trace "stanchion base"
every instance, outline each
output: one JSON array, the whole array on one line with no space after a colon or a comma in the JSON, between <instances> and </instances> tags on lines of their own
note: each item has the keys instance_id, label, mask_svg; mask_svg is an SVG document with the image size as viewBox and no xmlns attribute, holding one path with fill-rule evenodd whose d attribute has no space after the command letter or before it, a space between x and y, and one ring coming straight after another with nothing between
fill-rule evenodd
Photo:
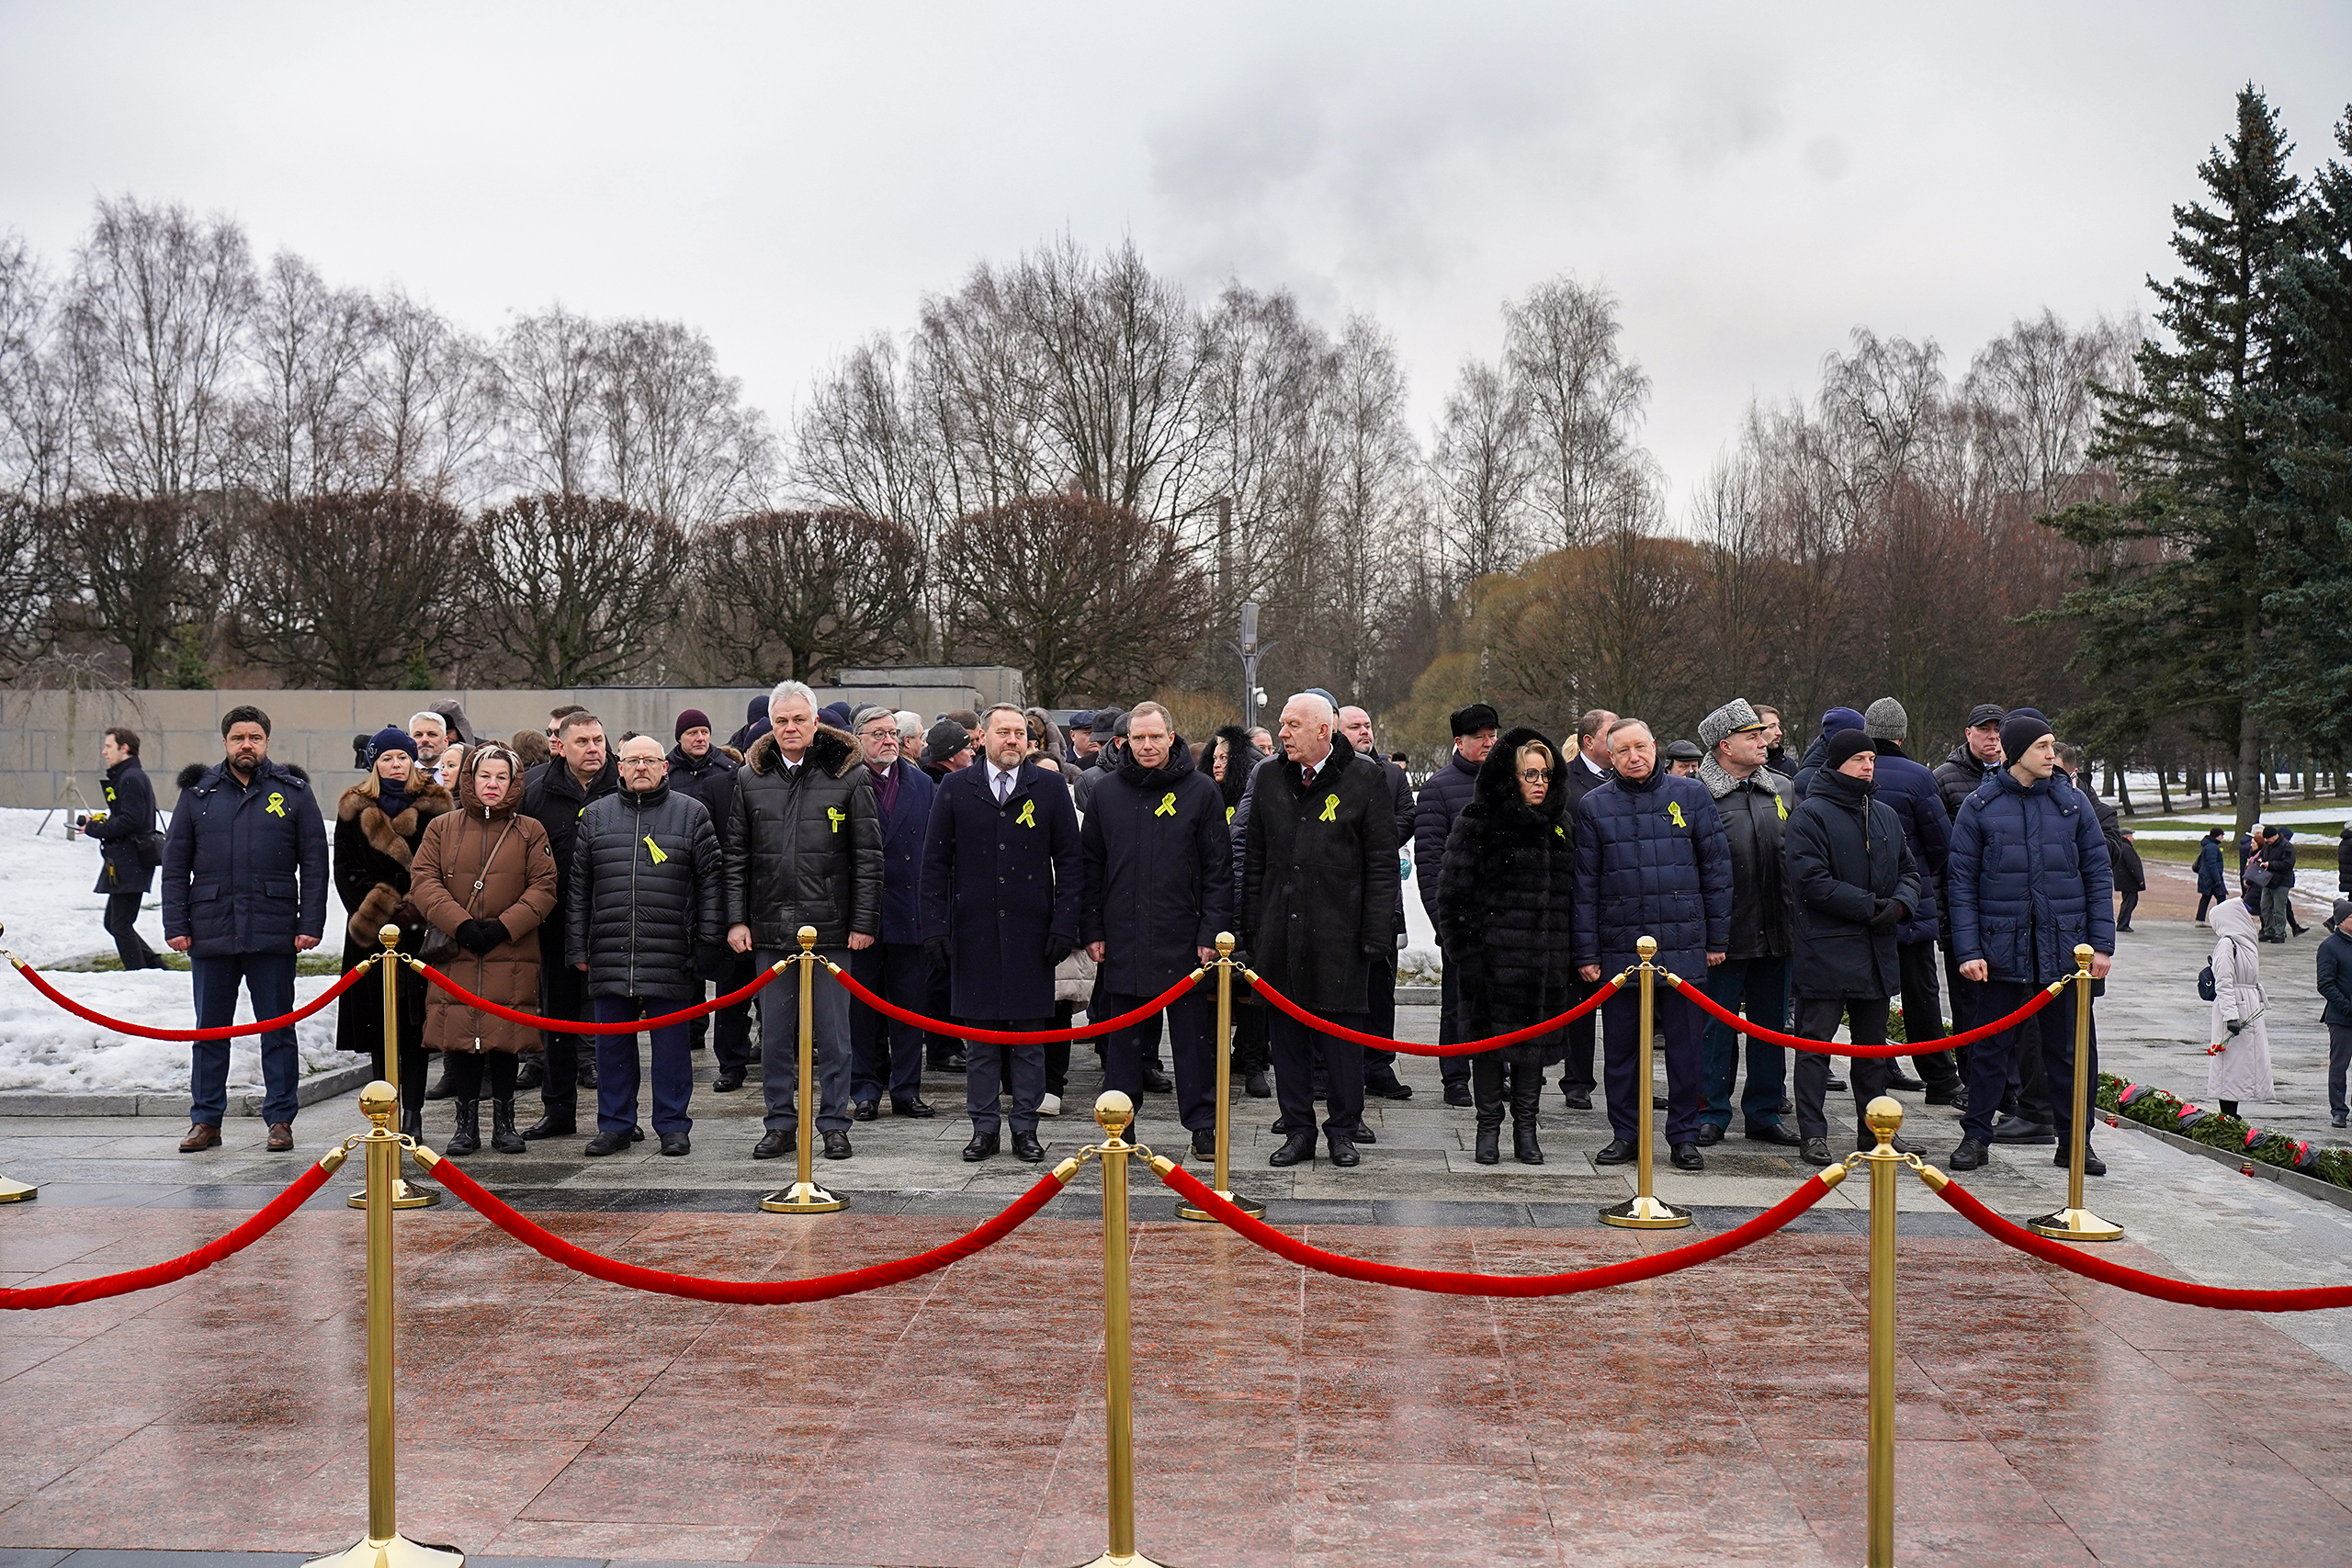
<instances>
[{"instance_id":1,"label":"stanchion base","mask_svg":"<svg viewBox=\"0 0 2352 1568\"><path fill-rule=\"evenodd\" d=\"M1691 1213L1653 1197L1636 1197L1599 1212L1599 1217L1603 1224L1621 1228L1653 1229L1684 1228L1694 1223Z\"/></svg>"},{"instance_id":2,"label":"stanchion base","mask_svg":"<svg viewBox=\"0 0 2352 1568\"><path fill-rule=\"evenodd\" d=\"M435 1206L441 1202L442 1195L438 1190L413 1186L401 1179L395 1178L390 1206L395 1210L406 1210ZM347 1201L347 1208L365 1210L367 1203L364 1189L351 1194Z\"/></svg>"},{"instance_id":3,"label":"stanchion base","mask_svg":"<svg viewBox=\"0 0 2352 1568\"><path fill-rule=\"evenodd\" d=\"M820 1213L842 1211L849 1207L848 1199L831 1194L813 1182L807 1183L796 1182L791 1188L766 1196L761 1201L761 1209L765 1212L783 1213Z\"/></svg>"},{"instance_id":4,"label":"stanchion base","mask_svg":"<svg viewBox=\"0 0 2352 1568\"><path fill-rule=\"evenodd\" d=\"M1080 1568L1165 1568L1165 1566L1139 1553L1123 1555L1107 1552L1085 1564Z\"/></svg>"},{"instance_id":5,"label":"stanchion base","mask_svg":"<svg viewBox=\"0 0 2352 1568\"><path fill-rule=\"evenodd\" d=\"M1250 1218L1261 1219L1265 1212L1262 1204L1227 1190L1219 1190L1216 1194ZM1192 1222L1217 1223L1217 1216L1189 1203L1180 1203L1176 1211L1178 1217Z\"/></svg>"},{"instance_id":6,"label":"stanchion base","mask_svg":"<svg viewBox=\"0 0 2352 1568\"><path fill-rule=\"evenodd\" d=\"M396 1533L388 1540L365 1539L341 1551L308 1560L303 1568L463 1568L465 1554L454 1546L421 1544Z\"/></svg>"},{"instance_id":7,"label":"stanchion base","mask_svg":"<svg viewBox=\"0 0 2352 1568\"><path fill-rule=\"evenodd\" d=\"M32 1200L37 1197L39 1190L37 1185L22 1183L0 1176L0 1203L19 1202Z\"/></svg>"},{"instance_id":8,"label":"stanchion base","mask_svg":"<svg viewBox=\"0 0 2352 1568\"><path fill-rule=\"evenodd\" d=\"M2028 1221L2028 1228L2036 1234L2049 1238L2085 1242L2102 1242L2121 1239L2122 1228L2103 1220L2086 1209L2063 1209Z\"/></svg>"}]
</instances>

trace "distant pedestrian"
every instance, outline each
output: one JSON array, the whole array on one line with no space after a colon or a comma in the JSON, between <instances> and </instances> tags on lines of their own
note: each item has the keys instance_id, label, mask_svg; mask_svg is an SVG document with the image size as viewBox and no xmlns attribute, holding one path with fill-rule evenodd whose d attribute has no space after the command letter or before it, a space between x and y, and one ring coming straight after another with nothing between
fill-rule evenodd
<instances>
[{"instance_id":1,"label":"distant pedestrian","mask_svg":"<svg viewBox=\"0 0 2352 1568\"><path fill-rule=\"evenodd\" d=\"M2199 896L2196 923L2206 923L2209 910L2214 903L2228 897L2222 847L2224 829L2217 825L2207 831L2196 852L2195 868Z\"/></svg>"},{"instance_id":2,"label":"distant pedestrian","mask_svg":"<svg viewBox=\"0 0 2352 1568\"><path fill-rule=\"evenodd\" d=\"M2291 895L2297 881L2296 871L2297 856L2291 828L2282 825L2274 826L2259 852L2268 875L2260 908L2261 941L2284 943L2291 934L2301 935L2304 930L2294 918Z\"/></svg>"},{"instance_id":3,"label":"distant pedestrian","mask_svg":"<svg viewBox=\"0 0 2352 1568\"><path fill-rule=\"evenodd\" d=\"M2214 908L2211 923L2217 939L2210 960L2217 993L2211 1005L2208 1051L2209 1091L2225 1115L2237 1116L2241 1100L2271 1100L2275 1096L2267 1037L2267 998L2261 980L2255 908L2261 899L2260 890L2250 890L2240 898L2224 901ZM2341 1103L2342 1089L2332 1081L2331 1091L2335 1103Z\"/></svg>"},{"instance_id":4,"label":"distant pedestrian","mask_svg":"<svg viewBox=\"0 0 2352 1568\"><path fill-rule=\"evenodd\" d=\"M2120 904L2116 930L2122 933L2132 932L2132 917L2147 885L2145 872L2136 847L2134 831L2128 828L2120 828L2110 850L2115 857L2114 878Z\"/></svg>"},{"instance_id":5,"label":"distant pedestrian","mask_svg":"<svg viewBox=\"0 0 2352 1568\"><path fill-rule=\"evenodd\" d=\"M2346 1068L2352 1068L2352 934L2345 929L2347 917L2352 917L2352 899L2335 899L2326 928L2329 934L2320 946L2317 958L2317 986L2324 1002L2323 1020L2329 1040L2328 1091L2332 1126L2342 1128L2347 1126Z\"/></svg>"},{"instance_id":6,"label":"distant pedestrian","mask_svg":"<svg viewBox=\"0 0 2352 1568\"><path fill-rule=\"evenodd\" d=\"M161 861L162 840L156 830L156 807L151 782L139 760L140 738L134 730L118 725L104 731L100 750L106 768L101 785L107 810L84 818L81 830L101 844L101 869L94 891L107 897L104 928L116 943L119 957L126 972L165 966L135 929L141 905Z\"/></svg>"}]
</instances>

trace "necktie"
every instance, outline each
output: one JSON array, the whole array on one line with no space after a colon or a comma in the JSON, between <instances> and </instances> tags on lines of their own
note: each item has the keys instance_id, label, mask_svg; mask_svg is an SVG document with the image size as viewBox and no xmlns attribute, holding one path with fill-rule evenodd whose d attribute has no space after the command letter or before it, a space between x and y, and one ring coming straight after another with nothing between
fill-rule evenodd
<instances>
[{"instance_id":1,"label":"necktie","mask_svg":"<svg viewBox=\"0 0 2352 1568\"><path fill-rule=\"evenodd\" d=\"M1012 778L1010 773L998 773L995 781L995 798L1000 807L1004 805L1008 797Z\"/></svg>"}]
</instances>

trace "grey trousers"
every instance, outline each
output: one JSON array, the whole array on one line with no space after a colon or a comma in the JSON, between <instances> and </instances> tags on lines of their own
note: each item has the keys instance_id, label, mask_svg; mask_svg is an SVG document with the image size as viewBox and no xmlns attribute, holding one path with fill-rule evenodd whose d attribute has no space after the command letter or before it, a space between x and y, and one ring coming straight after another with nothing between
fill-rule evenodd
<instances>
[{"instance_id":1,"label":"grey trousers","mask_svg":"<svg viewBox=\"0 0 2352 1568\"><path fill-rule=\"evenodd\" d=\"M760 993L761 1047L765 1108L763 1125L768 1132L797 1133L799 964L794 964ZM850 1126L849 1103L852 1061L849 1020L850 997L844 987L820 965L812 987L813 1060L818 1085L817 1131L846 1131ZM820 954L847 968L848 949L820 950ZM786 954L763 949L755 954L758 964L768 967Z\"/></svg>"}]
</instances>

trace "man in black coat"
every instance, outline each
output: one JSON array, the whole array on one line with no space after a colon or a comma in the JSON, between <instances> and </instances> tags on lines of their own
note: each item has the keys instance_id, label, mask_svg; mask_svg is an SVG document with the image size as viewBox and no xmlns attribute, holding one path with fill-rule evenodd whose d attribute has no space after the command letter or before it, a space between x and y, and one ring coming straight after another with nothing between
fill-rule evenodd
<instances>
[{"instance_id":1,"label":"man in black coat","mask_svg":"<svg viewBox=\"0 0 2352 1568\"><path fill-rule=\"evenodd\" d=\"M190 955L197 1028L214 1028L233 1023L239 982L244 983L257 1019L276 1018L292 1010L297 955L317 946L323 932L329 877L327 838L322 813L302 769L268 761L269 717L259 708L240 705L222 716L224 761L209 769L193 763L179 775L180 794L164 849L162 895L167 946ZM290 1025L260 1036L268 1149L290 1151L300 1066L294 1029ZM179 1149L189 1154L220 1145L232 1042L219 1038L192 1044L191 1126Z\"/></svg>"},{"instance_id":2,"label":"man in black coat","mask_svg":"<svg viewBox=\"0 0 2352 1568\"><path fill-rule=\"evenodd\" d=\"M1897 929L1921 904L1921 881L1895 812L1874 798L1875 744L1863 730L1849 728L1831 734L1810 792L1791 818L1786 835L1788 874L1795 893L1793 979L1798 1000L1796 1033L1809 1039L1831 1042L1843 1017L1855 1046L1885 1044L1888 1000L1902 986ZM1795 1096L1804 1158L1815 1166L1831 1163L1826 1112L1828 1055L1804 1051L1797 1065ZM1856 1055L1850 1065L1859 1147L1877 1146L1861 1116L1871 1100L1887 1091L1891 1059Z\"/></svg>"},{"instance_id":3,"label":"man in black coat","mask_svg":"<svg viewBox=\"0 0 2352 1568\"><path fill-rule=\"evenodd\" d=\"M1589 792L1615 776L1608 754L1608 730L1619 716L1596 707L1582 714L1577 726L1577 752L1563 770L1562 784L1566 813L1572 819L1577 806ZM1595 1071L1600 1021L1598 1013L1587 1013L1566 1028L1563 1048L1564 1063L1560 1083L1565 1103L1568 1109L1589 1110L1598 1077ZM1577 972L1571 984L1584 988L1574 998L1578 1003L1588 998L1595 988Z\"/></svg>"},{"instance_id":4,"label":"man in black coat","mask_svg":"<svg viewBox=\"0 0 2352 1568\"><path fill-rule=\"evenodd\" d=\"M1453 711L1449 717L1453 750L1446 763L1426 781L1412 811L1410 830L1414 852L1414 876L1423 908L1435 926L1440 907L1445 846L1457 818L1475 796L1478 774L1496 740L1499 727L1498 712L1487 703L1472 703ZM1446 962L1442 972L1440 1044L1462 1041L1466 1007L1453 964ZM1472 1103L1471 1066L1467 1055L1438 1058L1446 1103L1462 1107Z\"/></svg>"},{"instance_id":5,"label":"man in black coat","mask_svg":"<svg viewBox=\"0 0 2352 1568\"><path fill-rule=\"evenodd\" d=\"M1906 1040L1927 1047L1911 1058L1920 1071L1917 1080L1905 1076L1898 1064L1891 1064L1889 1085L1896 1089L1923 1091L1928 1104L1965 1105L1964 1076L1952 1053L1933 1047L1945 1035L1936 960L1938 890L1947 873L1951 823L1932 772L1905 753L1908 714L1895 698L1876 699L1866 711L1864 728L1877 752L1873 785L1876 800L1895 813L1921 881L1921 895L1897 932L1897 949L1902 970L1902 1014Z\"/></svg>"},{"instance_id":6,"label":"man in black coat","mask_svg":"<svg viewBox=\"0 0 2352 1568\"><path fill-rule=\"evenodd\" d=\"M703 709L683 709L673 723L674 744L667 758L667 784L673 794L700 802L710 817L715 831L722 835L730 816L734 774L740 764L713 742L711 721ZM746 1000L716 1013L699 1015L689 1023L690 1050L702 1050L716 1023L714 1092L733 1092L743 1085L752 1058L751 1021L755 1000ZM741 988L754 978L757 967L748 954L736 954L726 943L722 931L710 933L696 954L697 983L714 983L722 996ZM764 697L759 708L764 716Z\"/></svg>"},{"instance_id":7,"label":"man in black coat","mask_svg":"<svg viewBox=\"0 0 2352 1568\"><path fill-rule=\"evenodd\" d=\"M880 823L860 747L851 734L820 723L809 687L789 680L774 688L768 711L771 732L754 743L736 778L731 820L723 839L729 945L763 968L800 952L797 931L813 926L816 952L843 968L880 937L885 879ZM799 977L797 964L763 992L761 1023L764 1104L763 1133L752 1153L755 1159L778 1158L796 1149L798 1123ZM843 986L821 969L811 980L812 1059L819 1089L815 1124L828 1159L850 1158L851 999Z\"/></svg>"},{"instance_id":8,"label":"man in black coat","mask_svg":"<svg viewBox=\"0 0 2352 1568\"><path fill-rule=\"evenodd\" d=\"M1415 839L1418 798L1402 766L1378 752L1369 712L1358 705L1339 707L1340 733L1358 754L1378 764L1392 796L1399 846ZM1385 976L1375 972L1371 988L1372 1032L1395 1036L1396 959L1409 931L1405 917L1403 886L1400 883L1395 928L1396 946L1391 952ZM1395 1100L1410 1100L1414 1091L1395 1074L1395 1052L1369 1050L1366 1056L1366 1096ZM1443 1074L1447 1065L1459 1058L1440 1058L1442 1082L1452 1083ZM1400 879L1407 874L1400 856Z\"/></svg>"},{"instance_id":9,"label":"man in black coat","mask_svg":"<svg viewBox=\"0 0 2352 1568\"><path fill-rule=\"evenodd\" d=\"M1111 1017L1132 1010L1216 957L1215 937L1232 929L1231 869L1222 797L1216 784L1194 769L1192 755L1160 705L1148 701L1129 711L1125 752L1115 767L1102 770L1081 832L1084 881L1080 933L1098 968L1095 997L1089 1009ZM1198 1155L1213 1156L1216 1122L1213 988L1202 984L1166 1009L1179 1114ZM1158 1034L1157 1019L1107 1037L1103 1085L1143 1105L1145 1036Z\"/></svg>"},{"instance_id":10,"label":"man in black coat","mask_svg":"<svg viewBox=\"0 0 2352 1568\"><path fill-rule=\"evenodd\" d=\"M1076 949L1085 875L1079 821L1069 786L1058 773L1023 761L1028 749L1026 716L1018 705L999 703L981 716L984 759L942 781L928 825L921 886L921 931L936 964L949 973L952 1011L957 1022L998 1032L1041 1032L1055 1029L1054 969ZM967 1044L967 1106L973 1130L963 1158L976 1163L998 1153L1001 1122L1009 1119L1015 1156L1033 1163L1045 1157L1036 1129L1046 1085L1044 1044L970 1041ZM1000 1095L1009 1054L1013 1101L1008 1117L1001 1116Z\"/></svg>"},{"instance_id":11,"label":"man in black coat","mask_svg":"<svg viewBox=\"0 0 2352 1568\"><path fill-rule=\"evenodd\" d=\"M1374 761L1360 757L1336 734L1337 714L1328 700L1303 693L1286 702L1280 723L1282 755L1253 776L1240 917L1254 968L1269 984L1315 1016L1343 1027L1368 1032L1374 965L1391 957L1399 867L1393 796ZM1287 1139L1269 1163L1286 1168L1312 1157L1316 1143L1313 1085L1317 1049L1306 1026L1277 1010L1270 1024L1276 1087ZM1329 1095L1324 1130L1335 1166L1359 1164L1353 1135L1363 1116L1363 1052L1361 1044L1327 1035L1322 1042Z\"/></svg>"},{"instance_id":12,"label":"man in black coat","mask_svg":"<svg viewBox=\"0 0 2352 1568\"><path fill-rule=\"evenodd\" d=\"M702 802L673 792L666 783L667 759L654 736L625 738L616 761L621 788L584 807L578 821L566 907L567 953L574 971L584 975L597 1022L656 1018L693 1004L702 994L695 964L699 946L717 941L723 923L720 855L716 833ZM582 1151L593 1157L618 1153L642 1134L637 1125L639 1070L635 1034L595 1036L598 1063L598 1131ZM650 1031L652 1118L662 1155L683 1156L690 1152L692 1067L684 1022Z\"/></svg>"},{"instance_id":13,"label":"man in black coat","mask_svg":"<svg viewBox=\"0 0 2352 1568\"><path fill-rule=\"evenodd\" d=\"M112 726L104 732L100 752L107 767L101 783L107 811L84 819L82 830L101 844L102 866L94 891L107 897L104 928L114 941L125 971L164 967L135 929L140 908L160 860L160 846L155 829L156 809L151 784L139 760L140 737L133 729Z\"/></svg>"},{"instance_id":14,"label":"man in black coat","mask_svg":"<svg viewBox=\"0 0 2352 1568\"><path fill-rule=\"evenodd\" d=\"M1945 810L1948 825L1956 819L1964 801L2001 769L2004 763L1999 731L2007 711L1996 703L1978 703L1967 712L1962 741L1930 771ZM1962 976L1951 936L1948 885L1939 877L1935 890L1946 990L1951 999L1952 1032L1963 1034L1993 1015L1980 1013L1981 987Z\"/></svg>"},{"instance_id":15,"label":"man in black coat","mask_svg":"<svg viewBox=\"0 0 2352 1568\"><path fill-rule=\"evenodd\" d=\"M589 804L618 789L617 769L608 755L605 733L600 717L578 708L560 718L550 761L535 770L525 791L522 810L544 827L559 876L557 909L568 908L572 851L580 818ZM520 1134L526 1141L575 1134L579 1087L596 1087L594 1047L582 1048L583 1036L543 1031L546 1064L541 1089L543 1115ZM591 1015L588 991L582 976L567 960L565 922L552 918L540 925L542 1015L553 1019L585 1020Z\"/></svg>"},{"instance_id":16,"label":"man in black coat","mask_svg":"<svg viewBox=\"0 0 2352 1568\"><path fill-rule=\"evenodd\" d=\"M1763 1028L1786 1032L1792 912L1785 863L1783 831L1795 800L1790 781L1765 766L1767 725L1744 699L1736 699L1703 717L1698 730L1706 754L1696 775L1715 800L1731 861L1733 897L1727 959L1708 972L1703 985L1710 998ZM1784 1047L1751 1038L1745 1041L1746 1085L1740 1102L1747 1139L1792 1147L1798 1135L1784 1125L1779 1108L1788 1082ZM1696 1140L1703 1146L1720 1142L1729 1128L1733 1089L1741 1058L1741 1037L1728 1026L1710 1020L1702 1035L1702 1058L1705 1100Z\"/></svg>"},{"instance_id":17,"label":"man in black coat","mask_svg":"<svg viewBox=\"0 0 2352 1568\"><path fill-rule=\"evenodd\" d=\"M2347 1104L2347 1072L2352 1070L2352 931L2346 929L2347 918L2352 918L2352 900L2336 899L2324 927L2328 934L2320 944L2316 957L2316 984L2324 1002L2323 1021L2329 1040L2328 1094L2332 1126L2344 1129L2352 1119L2352 1104Z\"/></svg>"}]
</instances>

